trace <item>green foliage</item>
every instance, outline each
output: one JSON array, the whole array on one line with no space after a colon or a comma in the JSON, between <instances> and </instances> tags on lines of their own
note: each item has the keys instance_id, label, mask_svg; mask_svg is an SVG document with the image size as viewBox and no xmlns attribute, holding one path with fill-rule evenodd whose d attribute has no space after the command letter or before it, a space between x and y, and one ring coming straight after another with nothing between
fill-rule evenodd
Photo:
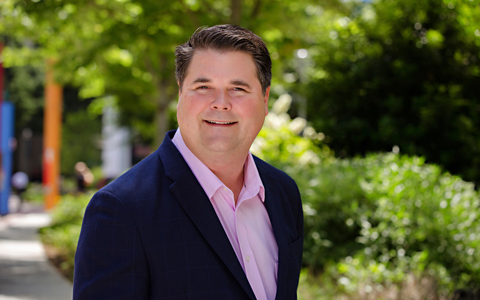
<instances>
[{"instance_id":1,"label":"green foliage","mask_svg":"<svg viewBox=\"0 0 480 300\"><path fill-rule=\"evenodd\" d=\"M370 154L363 158L335 159L325 145L322 150L315 149L315 142L297 135L291 130L293 121L286 119L277 127L268 119L252 149L254 153L288 172L296 181L301 191L305 217L304 265L315 274L321 274L322 289L310 292L326 295L333 293L355 293L362 289L379 290L395 285L401 287L410 277L431 279L438 284L435 293L446 296L456 288L478 289L480 280L480 196L472 183L465 182L458 177L445 173L437 165L427 164L423 158L391 153ZM305 293L314 277L309 273L304 273ZM316 153L314 157L305 160L306 153Z\"/></svg>"},{"instance_id":2,"label":"green foliage","mask_svg":"<svg viewBox=\"0 0 480 300\"><path fill-rule=\"evenodd\" d=\"M311 273L307 268L303 268L301 272L299 282L299 286L297 292L297 296L299 300L325 300L338 299L339 291L337 286L337 282L327 275L328 276L316 276ZM341 299L345 299L344 295Z\"/></svg>"},{"instance_id":3,"label":"green foliage","mask_svg":"<svg viewBox=\"0 0 480 300\"><path fill-rule=\"evenodd\" d=\"M372 154L363 159L344 160L358 167L357 180L351 188L360 188L364 202L359 204L358 214L353 210L348 211L349 218L343 222L358 229L358 236L354 239L361 246L359 251L351 253L330 271L337 276L347 278L343 280L346 290L357 290L360 284L402 282L410 272L419 277L428 275L437 279L440 285L440 291L450 291L456 287L478 288L480 276L480 254L478 250L480 227L479 217L480 197L471 184L463 181L459 177L443 173L438 166L425 164L423 159L390 153L386 154ZM321 199L314 208L318 211L323 208ZM323 197L318 192L317 197ZM334 246L330 251L336 251Z\"/></svg>"},{"instance_id":4,"label":"green foliage","mask_svg":"<svg viewBox=\"0 0 480 300\"><path fill-rule=\"evenodd\" d=\"M5 0L0 6L0 32L22 42L22 46L10 44L4 50L6 66L18 66L51 58L55 59L57 78L62 84L73 84L80 87L80 96L84 98L114 95L122 115L122 122L135 128L145 140L160 142L169 125L168 105L177 98L178 90L174 75L174 50L177 45L184 43L195 30L201 26L230 23L242 25L265 37L275 63L274 73L281 74L284 57L291 57L294 49L303 43L301 33L311 17L307 12L311 1L293 2L288 0L274 1L218 1L214 0L196 1L135 1L131 0L115 1L45 0L39 1ZM329 0L324 2L329 7L343 7L342 1Z\"/></svg>"},{"instance_id":5,"label":"green foliage","mask_svg":"<svg viewBox=\"0 0 480 300\"><path fill-rule=\"evenodd\" d=\"M75 112L71 112L65 116L65 120L62 129L61 173L67 175L74 175L74 166L79 161L83 161L90 167L101 165L100 139L101 129L101 121L97 118L91 116L83 111L77 111Z\"/></svg>"},{"instance_id":6,"label":"green foliage","mask_svg":"<svg viewBox=\"0 0 480 300\"><path fill-rule=\"evenodd\" d=\"M42 183L30 182L22 196L25 201L35 203L42 204L44 201L44 195Z\"/></svg>"},{"instance_id":7,"label":"green foliage","mask_svg":"<svg viewBox=\"0 0 480 300\"><path fill-rule=\"evenodd\" d=\"M15 128L17 133L22 131L26 127L32 128L35 134L40 133L43 127L43 123L35 122L35 116L39 114L43 113L43 91L44 75L39 68L31 65L25 65L27 66L6 69L5 74L5 90L8 94L6 99L11 101L15 106Z\"/></svg>"},{"instance_id":8,"label":"green foliage","mask_svg":"<svg viewBox=\"0 0 480 300\"><path fill-rule=\"evenodd\" d=\"M51 214L52 218L52 223L49 227L62 226L69 224L80 224L83 218L84 211L89 201L93 195L93 193L88 194L68 194L61 197L61 200L52 212Z\"/></svg>"},{"instance_id":9,"label":"green foliage","mask_svg":"<svg viewBox=\"0 0 480 300\"><path fill-rule=\"evenodd\" d=\"M374 201L375 209L371 217L373 226L362 222L362 241L367 246L365 253L374 258L379 258L383 262L387 261L400 263L409 256L413 261L405 261L421 271L431 263L439 264L445 267L457 282L480 282L480 253L478 249L480 242L480 196L474 189L473 184L462 181L459 177L443 173L438 166L424 164L423 159L391 154L371 155L364 159L368 173L359 181L369 200ZM382 245L389 245L395 252L386 253L385 249L380 249Z\"/></svg>"},{"instance_id":10,"label":"green foliage","mask_svg":"<svg viewBox=\"0 0 480 300\"><path fill-rule=\"evenodd\" d=\"M101 166L97 166L92 168L91 167L91 171L93 175L94 179L91 185L90 186L91 188L95 188L104 177Z\"/></svg>"},{"instance_id":11,"label":"green foliage","mask_svg":"<svg viewBox=\"0 0 480 300\"><path fill-rule=\"evenodd\" d=\"M380 0L372 2L350 2L353 10L349 15L325 10L319 17L315 33L308 51L313 64L305 70L310 81L307 88L299 85L297 89L308 90L308 117L314 128L328 134L330 141L329 146L341 157L376 151L390 151L393 145L398 145L404 154L424 156L428 161L442 165L452 173L459 174L466 180L480 181L480 120L479 116L480 74L480 22L478 18L480 7L473 1L466 0L452 1L435 0L429 1L400 1Z\"/></svg>"},{"instance_id":12,"label":"green foliage","mask_svg":"<svg viewBox=\"0 0 480 300\"><path fill-rule=\"evenodd\" d=\"M61 200L52 212L52 222L50 226L41 228L40 231L40 237L43 243L55 249L58 254L57 259L61 261L59 266L63 273L73 280L74 259L84 213L86 207L93 194L81 194L77 195L69 194L61 197Z\"/></svg>"}]
</instances>

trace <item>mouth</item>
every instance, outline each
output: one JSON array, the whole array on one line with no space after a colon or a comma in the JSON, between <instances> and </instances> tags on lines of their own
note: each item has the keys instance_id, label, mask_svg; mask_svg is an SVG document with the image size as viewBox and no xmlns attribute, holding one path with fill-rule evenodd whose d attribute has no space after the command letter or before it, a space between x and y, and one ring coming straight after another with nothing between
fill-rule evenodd
<instances>
[{"instance_id":1,"label":"mouth","mask_svg":"<svg viewBox=\"0 0 480 300\"><path fill-rule=\"evenodd\" d=\"M236 123L238 122L226 122L214 121L206 120L204 121L210 124L221 125L231 125Z\"/></svg>"}]
</instances>

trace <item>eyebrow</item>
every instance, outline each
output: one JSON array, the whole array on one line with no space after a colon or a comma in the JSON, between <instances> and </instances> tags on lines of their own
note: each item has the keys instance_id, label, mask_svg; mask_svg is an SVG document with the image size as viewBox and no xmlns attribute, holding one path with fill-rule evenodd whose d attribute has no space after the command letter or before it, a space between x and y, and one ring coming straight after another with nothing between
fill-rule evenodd
<instances>
[{"instance_id":1,"label":"eyebrow","mask_svg":"<svg viewBox=\"0 0 480 300\"><path fill-rule=\"evenodd\" d=\"M247 82L240 80L234 80L230 82L230 83L234 85L243 86L247 88L250 88L250 86Z\"/></svg>"},{"instance_id":2,"label":"eyebrow","mask_svg":"<svg viewBox=\"0 0 480 300\"><path fill-rule=\"evenodd\" d=\"M207 83L211 81L210 79L204 77L200 77L196 79L192 82L192 84L199 83Z\"/></svg>"},{"instance_id":3,"label":"eyebrow","mask_svg":"<svg viewBox=\"0 0 480 300\"><path fill-rule=\"evenodd\" d=\"M242 80L234 80L230 82L230 84L239 86L243 86L247 88L250 88L250 85L246 82ZM204 77L200 77L196 79L192 82L192 84L199 83L207 83L212 81L208 78Z\"/></svg>"}]
</instances>

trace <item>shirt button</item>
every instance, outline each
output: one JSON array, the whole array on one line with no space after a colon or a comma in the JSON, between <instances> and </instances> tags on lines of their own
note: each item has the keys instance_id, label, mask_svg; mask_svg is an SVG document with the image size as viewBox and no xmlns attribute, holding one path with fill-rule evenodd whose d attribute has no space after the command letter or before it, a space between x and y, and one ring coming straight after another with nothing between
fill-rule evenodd
<instances>
[{"instance_id":1,"label":"shirt button","mask_svg":"<svg viewBox=\"0 0 480 300\"><path fill-rule=\"evenodd\" d=\"M225 187L223 187L223 190L225 191L229 190Z\"/></svg>"},{"instance_id":2,"label":"shirt button","mask_svg":"<svg viewBox=\"0 0 480 300\"><path fill-rule=\"evenodd\" d=\"M250 256L247 256L246 259L248 263L250 260Z\"/></svg>"}]
</instances>

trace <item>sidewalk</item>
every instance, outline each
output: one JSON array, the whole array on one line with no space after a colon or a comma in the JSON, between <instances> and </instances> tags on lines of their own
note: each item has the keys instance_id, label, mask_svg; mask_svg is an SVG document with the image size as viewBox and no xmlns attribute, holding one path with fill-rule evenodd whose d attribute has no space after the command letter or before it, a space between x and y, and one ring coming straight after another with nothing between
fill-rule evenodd
<instances>
[{"instance_id":1,"label":"sidewalk","mask_svg":"<svg viewBox=\"0 0 480 300\"><path fill-rule=\"evenodd\" d=\"M72 284L61 276L59 272L48 262L43 246L39 240L37 232L38 228L48 225L50 221L50 216L39 208L26 205L22 209L22 213L15 213L4 216L0 216L0 300L67 300L72 299Z\"/></svg>"}]
</instances>

